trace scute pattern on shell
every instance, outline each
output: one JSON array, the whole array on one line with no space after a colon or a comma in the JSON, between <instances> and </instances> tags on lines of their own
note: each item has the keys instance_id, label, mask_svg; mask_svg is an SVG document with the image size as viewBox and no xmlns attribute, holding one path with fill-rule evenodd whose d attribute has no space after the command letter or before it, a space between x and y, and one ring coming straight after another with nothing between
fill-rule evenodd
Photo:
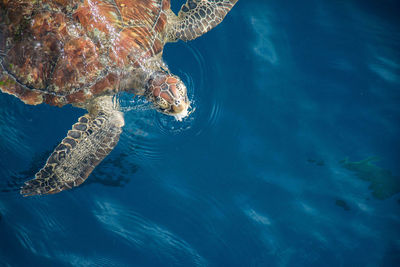
<instances>
[{"instance_id":1,"label":"scute pattern on shell","mask_svg":"<svg viewBox=\"0 0 400 267\"><path fill-rule=\"evenodd\" d=\"M0 87L2 91L15 95L27 104L38 104L43 102L53 105L61 106L69 103L82 103L97 95L114 93L119 87L121 77L137 68L150 57L162 53L167 17L165 13L170 7L170 0L29 0L0 0Z\"/></svg>"}]
</instances>

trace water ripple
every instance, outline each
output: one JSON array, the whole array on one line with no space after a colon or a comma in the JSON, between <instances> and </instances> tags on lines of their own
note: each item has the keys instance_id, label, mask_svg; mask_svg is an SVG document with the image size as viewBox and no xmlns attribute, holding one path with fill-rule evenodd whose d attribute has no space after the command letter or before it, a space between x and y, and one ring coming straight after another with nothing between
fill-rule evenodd
<instances>
[{"instance_id":1,"label":"water ripple","mask_svg":"<svg viewBox=\"0 0 400 267\"><path fill-rule=\"evenodd\" d=\"M73 266L81 266L85 267L86 266L90 267L95 266L105 266L109 267L126 266L131 266L120 262L116 262L116 260L115 259L106 257L102 255L88 256L70 253L60 252L57 256L57 257L65 262L65 263L70 264Z\"/></svg>"},{"instance_id":2,"label":"water ripple","mask_svg":"<svg viewBox=\"0 0 400 267\"><path fill-rule=\"evenodd\" d=\"M96 204L97 208L94 212L95 217L101 222L106 229L123 238L129 246L133 246L141 250L154 252L154 255L160 255L177 264L182 263L184 259L188 258L192 262L192 266L206 266L207 264L204 258L197 253L189 244L182 239L166 229L162 227L134 212L120 205L105 201L97 201Z\"/></svg>"},{"instance_id":3,"label":"water ripple","mask_svg":"<svg viewBox=\"0 0 400 267\"><path fill-rule=\"evenodd\" d=\"M182 81L186 84L188 91L188 97L191 104L189 112L189 116L180 121L178 121L173 117L162 114L153 109L150 103L142 96L135 96L126 93L118 94L115 100L120 107L121 111L125 112L125 123L123 138L128 138L124 142L130 150L140 161L148 163L161 160L170 152L171 146L171 136L189 134L192 136L201 134L202 132L212 128L217 124L221 116L222 97L229 92L221 92L218 84L207 84L208 81L214 81L219 79L209 79L208 73L210 68L199 50L189 44L184 43L181 50L188 62L191 62L189 71L175 70L174 73L181 77ZM211 75L218 75L216 72Z\"/></svg>"},{"instance_id":4,"label":"water ripple","mask_svg":"<svg viewBox=\"0 0 400 267\"><path fill-rule=\"evenodd\" d=\"M273 27L269 21L265 16L265 14L260 14L251 17L250 22L257 37L257 40L253 47L254 52L258 58L262 59L266 61L272 65L279 63L278 56L276 51L275 46L270 37L272 35L272 31Z\"/></svg>"}]
</instances>

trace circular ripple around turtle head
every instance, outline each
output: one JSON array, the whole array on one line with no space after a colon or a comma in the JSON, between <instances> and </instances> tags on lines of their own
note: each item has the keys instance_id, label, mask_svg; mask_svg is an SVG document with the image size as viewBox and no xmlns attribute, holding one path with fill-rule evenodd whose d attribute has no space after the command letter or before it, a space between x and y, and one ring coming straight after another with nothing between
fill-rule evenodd
<instances>
[{"instance_id":1,"label":"circular ripple around turtle head","mask_svg":"<svg viewBox=\"0 0 400 267\"><path fill-rule=\"evenodd\" d=\"M195 125L197 135L206 130L214 127L218 122L220 118L221 114L221 93L218 87L218 77L216 77L216 73L213 69L212 63L204 58L200 51L195 47L191 46L191 44L186 44L187 47L194 59L197 64L199 71L200 76L199 83L194 85L194 93L196 101L196 110L197 108L196 117L197 121Z\"/></svg>"},{"instance_id":2,"label":"circular ripple around turtle head","mask_svg":"<svg viewBox=\"0 0 400 267\"><path fill-rule=\"evenodd\" d=\"M163 137L162 136L157 128L155 123L156 117L154 111L149 103L142 97L138 97L129 100L123 99L127 96L123 96L118 100L121 106L121 110L125 112L125 125L123 129L123 135L120 139L125 139L123 142L125 143L124 147L128 152L129 154L133 154L136 159L135 160L147 162L152 161L157 161L163 158L164 152L162 144L159 140ZM129 106L125 106L125 104L129 104Z\"/></svg>"},{"instance_id":3,"label":"circular ripple around turtle head","mask_svg":"<svg viewBox=\"0 0 400 267\"><path fill-rule=\"evenodd\" d=\"M212 70L211 66L208 66L203 56L197 48L187 43L177 43L174 47L168 49L179 51L179 59L174 58L173 66L169 66L172 73L179 76L186 86L188 91L188 97L190 102L189 115L180 121L176 120L174 117L163 114L154 110L149 102L142 96L136 96L134 99L131 94L119 94L116 98L121 111L125 112L125 117L124 138L128 138L128 146L131 152L137 155L137 159L144 162L159 161L171 150L170 136L183 134L198 135L217 124L221 114L221 94L218 90L218 84L215 77L210 79L209 74ZM168 57L169 52L165 53Z\"/></svg>"},{"instance_id":4,"label":"circular ripple around turtle head","mask_svg":"<svg viewBox=\"0 0 400 267\"><path fill-rule=\"evenodd\" d=\"M195 133L193 135L198 135L206 129L211 128L218 122L220 115L220 101L218 89L214 79L211 79L210 75L208 74L212 72L210 65L209 67L200 51L189 43L180 43L179 51L182 56L180 57L185 59L184 70L178 69L174 72L179 76L186 85L188 92L188 96L191 103L188 116L181 121L177 121L172 117L161 114L157 114L157 123L161 131L166 134L178 134L189 130Z\"/></svg>"}]
</instances>

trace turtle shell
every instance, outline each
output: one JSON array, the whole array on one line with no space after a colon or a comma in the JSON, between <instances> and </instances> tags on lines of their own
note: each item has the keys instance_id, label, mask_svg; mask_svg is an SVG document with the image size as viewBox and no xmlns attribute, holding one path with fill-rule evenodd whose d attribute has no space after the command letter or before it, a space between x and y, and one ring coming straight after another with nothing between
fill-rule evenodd
<instances>
[{"instance_id":1,"label":"turtle shell","mask_svg":"<svg viewBox=\"0 0 400 267\"><path fill-rule=\"evenodd\" d=\"M162 53L164 36L167 19L166 12L170 7L170 0L0 0L0 90L15 95L27 104L39 104L43 102L54 105L62 106L69 103L74 104L84 103L93 97L102 94L112 94L119 89L119 84L124 73L131 72L149 58Z\"/></svg>"}]
</instances>

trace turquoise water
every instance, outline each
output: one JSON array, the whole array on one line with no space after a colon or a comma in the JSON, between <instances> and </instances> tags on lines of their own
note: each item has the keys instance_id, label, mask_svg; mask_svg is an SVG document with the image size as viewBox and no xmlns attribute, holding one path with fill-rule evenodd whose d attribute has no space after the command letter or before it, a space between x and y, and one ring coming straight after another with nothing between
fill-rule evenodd
<instances>
[{"instance_id":1,"label":"turquoise water","mask_svg":"<svg viewBox=\"0 0 400 267\"><path fill-rule=\"evenodd\" d=\"M49 154L84 111L72 107L28 106L12 96L0 94L0 266L400 266L400 252L400 56L399 5L394 1L290 1L240 0L222 24L203 37L189 43L167 44L164 57L171 71L181 76L188 87L195 111L181 123L151 109L143 99L132 99L131 95L117 96L125 115L126 124L118 146L95 170L84 185L76 189L45 197L22 198L16 190L23 181L32 178L45 162ZM183 1L175 1L172 6L177 10Z\"/></svg>"}]
</instances>

